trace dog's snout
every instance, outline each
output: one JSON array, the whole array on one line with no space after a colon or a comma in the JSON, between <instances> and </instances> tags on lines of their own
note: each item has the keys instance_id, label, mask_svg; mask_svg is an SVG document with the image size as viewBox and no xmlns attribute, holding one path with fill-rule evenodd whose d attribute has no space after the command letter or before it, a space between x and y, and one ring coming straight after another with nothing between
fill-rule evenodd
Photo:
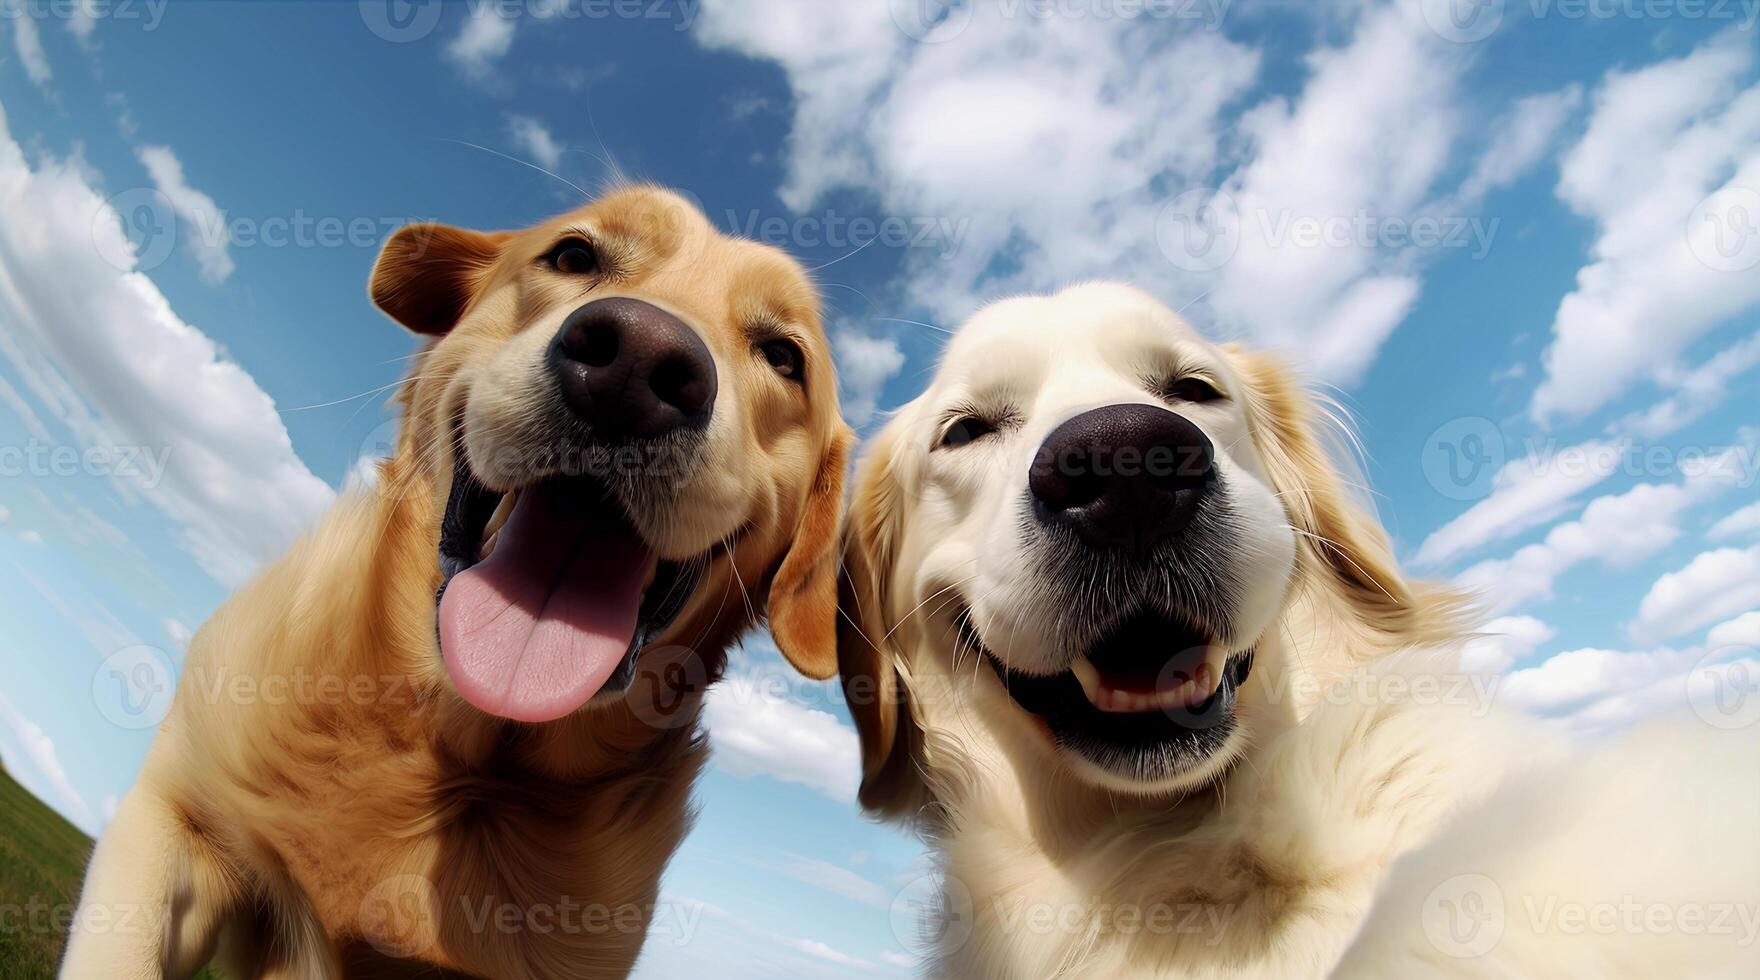
<instances>
[{"instance_id":1,"label":"dog's snout","mask_svg":"<svg viewBox=\"0 0 1760 980\"><path fill-rule=\"evenodd\" d=\"M710 417L717 391L717 372L710 352L700 335L678 318L648 302L622 296L592 301L569 314L551 344L550 356L565 402L601 438L653 438L682 428L703 426Z\"/></svg>"},{"instance_id":2,"label":"dog's snout","mask_svg":"<svg viewBox=\"0 0 1760 980\"><path fill-rule=\"evenodd\" d=\"M1041 522L1068 527L1092 547L1145 552L1186 528L1216 478L1211 442L1195 424L1178 414L1151 404L1119 404L1092 410L1064 422L1047 437L1036 454L1028 480L1035 513Z\"/></svg>"}]
</instances>

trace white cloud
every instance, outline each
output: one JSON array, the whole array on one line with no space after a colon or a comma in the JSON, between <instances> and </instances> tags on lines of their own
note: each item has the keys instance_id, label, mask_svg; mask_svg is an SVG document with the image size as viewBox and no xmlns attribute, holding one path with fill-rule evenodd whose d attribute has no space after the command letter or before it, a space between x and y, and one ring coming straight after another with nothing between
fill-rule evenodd
<instances>
[{"instance_id":1,"label":"white cloud","mask_svg":"<svg viewBox=\"0 0 1760 980\"><path fill-rule=\"evenodd\" d=\"M41 88L47 89L54 75L44 50L36 22L27 12L22 15L10 18L14 34L14 48L27 75L32 82Z\"/></svg>"},{"instance_id":2,"label":"white cloud","mask_svg":"<svg viewBox=\"0 0 1760 980\"><path fill-rule=\"evenodd\" d=\"M168 638L176 649L180 651L186 650L193 636L193 631L181 621L174 618L166 618L163 623L163 627Z\"/></svg>"},{"instance_id":3,"label":"white cloud","mask_svg":"<svg viewBox=\"0 0 1760 980\"><path fill-rule=\"evenodd\" d=\"M528 155L540 166L549 171L555 171L560 168L561 158L565 148L541 122L530 116L509 114L507 118L510 135L518 149Z\"/></svg>"},{"instance_id":4,"label":"white cloud","mask_svg":"<svg viewBox=\"0 0 1760 980\"><path fill-rule=\"evenodd\" d=\"M1729 692L1751 691L1754 676L1760 676L1760 659L1754 648L1760 637L1760 610L1713 627L1706 645L1681 648L1662 646L1645 650L1576 649L1561 654L1536 667L1511 673L1503 679L1497 693L1507 704L1553 720L1566 729L1583 736L1601 736L1623 729L1647 717L1666 712L1678 714L1689 705L1708 723L1739 722L1741 718L1727 713L1742 710L1740 695L1733 706L1726 700Z\"/></svg>"},{"instance_id":5,"label":"white cloud","mask_svg":"<svg viewBox=\"0 0 1760 980\"><path fill-rule=\"evenodd\" d=\"M1612 475L1620 466L1626 447L1622 444L1595 440L1555 451L1533 452L1524 458L1507 462L1494 477L1490 494L1432 533L1421 544L1415 560L1420 564L1436 565L1548 521L1563 512L1574 497Z\"/></svg>"},{"instance_id":6,"label":"white cloud","mask_svg":"<svg viewBox=\"0 0 1760 980\"><path fill-rule=\"evenodd\" d=\"M66 27L82 45L88 45L96 27L97 21L102 12L99 8L99 0L78 0L69 13Z\"/></svg>"},{"instance_id":7,"label":"white cloud","mask_svg":"<svg viewBox=\"0 0 1760 980\"><path fill-rule=\"evenodd\" d=\"M840 804L854 802L861 768L858 735L827 712L778 698L774 685L765 684L757 673L731 674L709 690L705 712L716 765L736 777L765 776L810 787Z\"/></svg>"},{"instance_id":8,"label":"white cloud","mask_svg":"<svg viewBox=\"0 0 1760 980\"><path fill-rule=\"evenodd\" d=\"M187 184L181 162L168 146L147 146L138 149L138 156L158 190L166 199L185 227L187 245L197 260L201 279L213 286L225 281L236 268L229 253L230 237L226 216L212 197Z\"/></svg>"},{"instance_id":9,"label":"white cloud","mask_svg":"<svg viewBox=\"0 0 1760 980\"><path fill-rule=\"evenodd\" d=\"M495 63L509 52L514 36L517 21L512 17L502 17L502 5L492 3L470 4L469 13L459 34L448 43L444 53L469 77L480 80L486 78L492 73Z\"/></svg>"},{"instance_id":10,"label":"white cloud","mask_svg":"<svg viewBox=\"0 0 1760 980\"><path fill-rule=\"evenodd\" d=\"M1712 500L1742 478L1741 463L1750 448L1736 447L1686 468L1682 481L1675 484L1640 484L1622 493L1592 499L1577 519L1554 526L1541 541L1523 547L1507 558L1482 561L1456 576L1458 583L1481 594L1493 611L1509 610L1531 600L1550 598L1555 580L1572 567L1592 559L1612 568L1629 568L1680 538L1680 518L1688 509Z\"/></svg>"},{"instance_id":11,"label":"white cloud","mask_svg":"<svg viewBox=\"0 0 1760 980\"><path fill-rule=\"evenodd\" d=\"M890 965L906 969L914 969L918 964L916 958L890 950L881 951L880 959Z\"/></svg>"},{"instance_id":12,"label":"white cloud","mask_svg":"<svg viewBox=\"0 0 1760 980\"><path fill-rule=\"evenodd\" d=\"M1658 640L1680 635L1760 605L1760 545L1746 549L1724 548L1701 553L1680 570L1664 574L1652 586L1640 603L1638 616L1629 629L1638 640Z\"/></svg>"},{"instance_id":13,"label":"white cloud","mask_svg":"<svg viewBox=\"0 0 1760 980\"><path fill-rule=\"evenodd\" d=\"M1760 530L1760 501L1743 507L1727 515L1711 526L1706 536L1713 541L1751 534Z\"/></svg>"},{"instance_id":14,"label":"white cloud","mask_svg":"<svg viewBox=\"0 0 1760 980\"><path fill-rule=\"evenodd\" d=\"M333 492L300 462L271 399L241 366L226 359L215 341L180 319L154 283L134 267L137 258L118 214L76 169L49 158L32 167L7 129L0 112L0 275L0 353L10 361L31 395L88 447L136 454L137 466L113 466L112 483L129 499L147 498L178 525L177 542L223 585L237 585L262 561L275 556L329 504ZM157 480L138 464L144 453L167 461Z\"/></svg>"},{"instance_id":15,"label":"white cloud","mask_svg":"<svg viewBox=\"0 0 1760 980\"><path fill-rule=\"evenodd\" d=\"M1544 357L1546 374L1529 408L1536 421L1581 417L1618 395L1659 366L1668 366L1693 341L1734 314L1760 301L1760 277L1752 269L1724 271L1703 260L1720 229L1692 219L1703 201L1722 188L1760 189L1760 86L1740 87L1755 63L1750 39L1734 30L1703 45L1689 55L1635 70L1611 72L1597 91L1586 133L1563 159L1557 194L1577 213L1594 221L1599 229L1590 264L1579 270L1576 289L1561 301L1553 326L1554 338Z\"/></svg>"},{"instance_id":16,"label":"white cloud","mask_svg":"<svg viewBox=\"0 0 1760 980\"><path fill-rule=\"evenodd\" d=\"M1713 649L1736 646L1760 648L1760 608L1710 628L1707 637L1707 646Z\"/></svg>"},{"instance_id":17,"label":"white cloud","mask_svg":"<svg viewBox=\"0 0 1760 980\"><path fill-rule=\"evenodd\" d=\"M87 833L96 833L98 822L90 807L74 787L58 759L53 741L40 727L19 713L4 695L0 693L0 721L6 725L47 786L60 811ZM22 772L17 760L7 757L4 761L6 770L25 781L34 782L27 773Z\"/></svg>"},{"instance_id":18,"label":"white cloud","mask_svg":"<svg viewBox=\"0 0 1760 980\"><path fill-rule=\"evenodd\" d=\"M845 416L853 425L860 426L870 421L875 414L884 385L903 368L906 359L897 342L891 338L872 336L847 327L834 332L832 339L837 354L839 386L842 390L841 407Z\"/></svg>"},{"instance_id":19,"label":"white cloud","mask_svg":"<svg viewBox=\"0 0 1760 980\"><path fill-rule=\"evenodd\" d=\"M0 378L0 399L19 419L33 438L46 445L51 444L55 441L34 409L14 387L3 378Z\"/></svg>"},{"instance_id":20,"label":"white cloud","mask_svg":"<svg viewBox=\"0 0 1760 980\"><path fill-rule=\"evenodd\" d=\"M1353 5L1343 16L1355 22L1348 43L1310 54L1305 85L1294 98L1273 97L1247 109L1231 129L1223 118L1257 81L1262 53L1181 18L1052 18L993 4L961 5L930 43L914 43L891 19L908 5L709 1L695 25L699 42L781 64L796 98L781 198L799 213L840 187L872 194L889 215L968 221L956 247L943 254L910 254L897 292L939 319L958 319L984 298L1102 276L1132 280L1229 333L1288 350L1329 380L1355 380L1418 298L1420 252L1375 234L1341 244L1303 242L1287 231L1293 224L1322 222L1331 230L1424 214L1450 164L1460 123L1454 102L1466 50L1444 42L1401 6ZM1221 268L1163 253L1156 237L1179 218L1165 206L1222 191L1207 199L1239 214L1237 248ZM1570 95L1560 94L1516 111L1523 139L1496 147L1479 183L1509 180L1540 151Z\"/></svg>"},{"instance_id":21,"label":"white cloud","mask_svg":"<svg viewBox=\"0 0 1760 980\"><path fill-rule=\"evenodd\" d=\"M1686 370L1667 369L1658 375L1658 383L1674 392L1646 409L1627 416L1611 424L1608 431L1629 433L1647 439L1658 439L1679 430L1718 406L1726 399L1729 382L1760 365L1760 334L1756 334L1719 352L1696 367Z\"/></svg>"},{"instance_id":22,"label":"white cloud","mask_svg":"<svg viewBox=\"0 0 1760 980\"><path fill-rule=\"evenodd\" d=\"M44 543L44 539L40 533L32 528L19 531L18 535L19 539L27 544L36 545L40 545Z\"/></svg>"},{"instance_id":23,"label":"white cloud","mask_svg":"<svg viewBox=\"0 0 1760 980\"><path fill-rule=\"evenodd\" d=\"M1559 130L1581 104L1583 95L1581 86L1573 84L1559 91L1534 95L1518 100L1512 108L1491 126L1492 140L1458 193L1460 199L1469 201L1478 199L1491 190L1511 184L1536 163L1550 149Z\"/></svg>"},{"instance_id":24,"label":"white cloud","mask_svg":"<svg viewBox=\"0 0 1760 980\"><path fill-rule=\"evenodd\" d=\"M1517 661L1526 658L1555 635L1556 631L1549 625L1531 616L1507 616L1491 620L1478 630L1476 635L1463 646L1460 662L1461 670L1472 673L1501 674Z\"/></svg>"}]
</instances>

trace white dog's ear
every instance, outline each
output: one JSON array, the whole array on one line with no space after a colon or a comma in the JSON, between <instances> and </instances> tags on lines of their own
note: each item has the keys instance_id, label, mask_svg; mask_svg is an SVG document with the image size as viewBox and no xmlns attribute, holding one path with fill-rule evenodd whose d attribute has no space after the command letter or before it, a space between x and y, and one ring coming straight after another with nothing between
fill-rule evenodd
<instances>
[{"instance_id":1,"label":"white dog's ear","mask_svg":"<svg viewBox=\"0 0 1760 980\"><path fill-rule=\"evenodd\" d=\"M1319 434L1322 414L1314 398L1279 359L1230 344L1224 349L1249 389L1246 410L1258 452L1298 537L1299 582L1316 585L1365 632L1365 641L1385 648L1458 639L1464 629L1468 603L1463 595L1440 586L1408 579L1398 566L1381 526L1348 494Z\"/></svg>"},{"instance_id":2,"label":"white dog's ear","mask_svg":"<svg viewBox=\"0 0 1760 980\"><path fill-rule=\"evenodd\" d=\"M374 304L409 330L425 335L441 335L451 330L467 310L510 233L473 231L434 223L417 223L398 229L384 245L371 274L369 292Z\"/></svg>"},{"instance_id":3,"label":"white dog's ear","mask_svg":"<svg viewBox=\"0 0 1760 980\"><path fill-rule=\"evenodd\" d=\"M838 544L844 509L844 478L853 434L840 422L823 456L790 547L777 568L768 588L768 624L778 648L797 670L813 679L828 679L837 673L838 567Z\"/></svg>"},{"instance_id":4,"label":"white dog's ear","mask_svg":"<svg viewBox=\"0 0 1760 980\"><path fill-rule=\"evenodd\" d=\"M846 700L860 736L864 772L858 796L863 808L881 816L906 816L918 810L927 794L916 758L920 735L897 657L889 641L891 625L886 614L888 584L905 502L894 471L894 436L882 432L860 466L844 538L842 573L839 580L838 665Z\"/></svg>"}]
</instances>

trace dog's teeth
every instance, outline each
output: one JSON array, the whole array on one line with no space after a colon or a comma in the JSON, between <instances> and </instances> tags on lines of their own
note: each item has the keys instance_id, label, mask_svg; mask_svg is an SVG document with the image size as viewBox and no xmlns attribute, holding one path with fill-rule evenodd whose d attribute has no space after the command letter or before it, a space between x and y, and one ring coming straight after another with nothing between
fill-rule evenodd
<instances>
[{"instance_id":1,"label":"dog's teeth","mask_svg":"<svg viewBox=\"0 0 1760 980\"><path fill-rule=\"evenodd\" d=\"M1104 693L1099 679L1098 670L1084 657L1078 657L1071 665L1070 669L1082 687L1085 696L1089 702L1097 707L1101 707L1100 700Z\"/></svg>"},{"instance_id":2,"label":"dog's teeth","mask_svg":"<svg viewBox=\"0 0 1760 980\"><path fill-rule=\"evenodd\" d=\"M489 534L486 538L480 550L478 561L488 558L494 552L498 539L498 531Z\"/></svg>"}]
</instances>

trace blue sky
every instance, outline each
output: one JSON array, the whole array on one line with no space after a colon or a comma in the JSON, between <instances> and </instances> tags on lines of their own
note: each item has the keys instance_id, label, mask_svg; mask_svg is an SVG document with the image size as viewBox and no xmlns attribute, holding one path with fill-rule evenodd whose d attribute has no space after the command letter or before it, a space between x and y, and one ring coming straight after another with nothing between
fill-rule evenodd
<instances>
[{"instance_id":1,"label":"blue sky","mask_svg":"<svg viewBox=\"0 0 1760 980\"><path fill-rule=\"evenodd\" d=\"M1474 644L1466 666L1495 676L1497 696L1591 738L1683 701L1725 723L1751 723L1760 701L1707 701L1717 682L1738 693L1760 667L1760 416L1760 3L1385 2L807 2L196 3L0 1L0 679L0 751L10 772L86 829L100 828L149 745L157 679L176 670L188 635L256 564L274 557L388 441L395 423L382 401L413 343L365 302L364 283L379 241L410 219L513 228L570 206L618 167L692 192L722 228L777 243L818 267L852 418L864 432L917 390L948 327L990 298L1102 276L1138 282L1215 336L1279 348L1330 387L1356 419L1377 507L1410 568L1483 589L1494 636ZM664 885L685 921L650 942L642 975L906 975L918 846L854 812L855 737L832 689L791 678L765 638L754 638L710 708L717 762L698 791L703 814Z\"/></svg>"}]
</instances>

